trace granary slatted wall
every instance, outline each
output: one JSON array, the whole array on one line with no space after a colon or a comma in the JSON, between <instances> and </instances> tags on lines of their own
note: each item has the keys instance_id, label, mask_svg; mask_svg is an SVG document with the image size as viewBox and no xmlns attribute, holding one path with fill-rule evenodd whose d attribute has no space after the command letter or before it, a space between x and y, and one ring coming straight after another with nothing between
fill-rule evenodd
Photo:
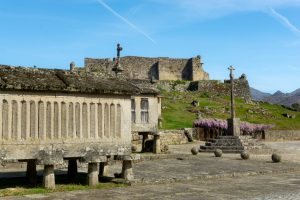
<instances>
[{"instance_id":1,"label":"granary slatted wall","mask_svg":"<svg viewBox=\"0 0 300 200\"><path fill-rule=\"evenodd\" d=\"M94 98L69 98L73 101L68 100L68 98L60 97L46 97L27 95L22 96L14 95L0 95L0 140L38 140L73 139L80 138L84 139L103 138L121 138L122 114L122 108L121 103L117 100L113 100Z\"/></svg>"}]
</instances>

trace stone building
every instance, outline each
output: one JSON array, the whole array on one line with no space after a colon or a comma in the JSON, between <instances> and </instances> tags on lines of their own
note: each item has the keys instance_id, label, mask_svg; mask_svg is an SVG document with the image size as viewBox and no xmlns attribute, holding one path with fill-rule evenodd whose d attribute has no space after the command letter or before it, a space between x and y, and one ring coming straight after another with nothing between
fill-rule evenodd
<instances>
[{"instance_id":1,"label":"stone building","mask_svg":"<svg viewBox=\"0 0 300 200\"><path fill-rule=\"evenodd\" d=\"M152 58L131 56L121 57L122 66L124 70L123 74L129 79L150 80L188 80L192 81L203 80L209 80L209 74L203 70L203 64L200 56L188 59L166 58L167 57ZM112 74L112 69L115 65L115 61L108 59L99 59L85 58L85 67L88 71L105 73Z\"/></svg>"},{"instance_id":2,"label":"stone building","mask_svg":"<svg viewBox=\"0 0 300 200\"><path fill-rule=\"evenodd\" d=\"M65 159L69 160L69 174L77 173L77 159L88 163L88 181L90 185L95 185L98 181L98 163L100 163L100 173L102 172L108 157L123 160L122 176L127 179L132 178L131 133L131 108L132 96L139 94L141 90L129 82L112 78L108 79L100 78L96 75L91 73L81 73L69 70L56 70L1 66L0 67L0 162L6 162L13 160L27 161L27 174L29 178L36 177L36 164L44 165L44 187L49 188L55 187L54 166L60 163ZM150 89L146 94L151 95L157 94ZM151 112L149 111L149 121L151 121ZM149 107L153 101L149 99Z\"/></svg>"},{"instance_id":3,"label":"stone building","mask_svg":"<svg viewBox=\"0 0 300 200\"><path fill-rule=\"evenodd\" d=\"M148 81L136 80L130 80L130 82L136 86L141 89L141 92L137 95L132 96L131 101L131 119L132 125L133 143L137 142L138 144L142 139L142 151L144 151L146 138L147 140L149 135L157 135L161 117L161 105L162 97L159 93L155 86Z\"/></svg>"}]
</instances>

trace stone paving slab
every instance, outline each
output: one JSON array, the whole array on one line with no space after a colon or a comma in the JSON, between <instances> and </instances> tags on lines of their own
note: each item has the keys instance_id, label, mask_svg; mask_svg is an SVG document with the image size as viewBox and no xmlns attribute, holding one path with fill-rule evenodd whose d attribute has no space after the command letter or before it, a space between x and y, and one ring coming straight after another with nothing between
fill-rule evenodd
<instances>
[{"instance_id":1,"label":"stone paving slab","mask_svg":"<svg viewBox=\"0 0 300 200\"><path fill-rule=\"evenodd\" d=\"M195 180L172 183L151 185L142 185L123 188L119 188L100 190L96 190L76 191L60 193L55 193L40 195L28 195L20 197L10 197L0 198L0 199L11 200L32 200L36 199L51 200L79 200L83 199L96 200L100 199L127 200L162 200L230 200L280 200L300 200L300 173L295 174L286 174L254 176L250 177L234 178L226 178L215 180Z\"/></svg>"},{"instance_id":2,"label":"stone paving slab","mask_svg":"<svg viewBox=\"0 0 300 200\"><path fill-rule=\"evenodd\" d=\"M280 163L273 163L269 157L259 159L242 160L238 154L230 155L225 154L222 158L217 158L210 154L197 154L199 155L185 157L181 156L176 159L168 159L148 161L141 162L134 165L135 177L137 179L135 183L147 183L170 182L178 181L182 180L201 179L225 177L251 175L286 172L291 172L300 170L300 164L284 161Z\"/></svg>"}]
</instances>

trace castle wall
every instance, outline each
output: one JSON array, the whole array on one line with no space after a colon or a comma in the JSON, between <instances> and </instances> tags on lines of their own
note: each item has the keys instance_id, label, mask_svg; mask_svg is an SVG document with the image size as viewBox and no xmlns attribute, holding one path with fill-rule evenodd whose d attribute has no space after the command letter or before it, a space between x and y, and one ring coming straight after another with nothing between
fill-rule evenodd
<instances>
[{"instance_id":1,"label":"castle wall","mask_svg":"<svg viewBox=\"0 0 300 200\"><path fill-rule=\"evenodd\" d=\"M230 90L231 90L229 81L224 81L226 82L222 83L220 81L212 80L207 80L209 81L202 80L204 81L199 81L191 85L197 84L198 85L194 88L191 89L193 90L204 91L221 94L226 95L230 95ZM250 87L248 81L245 79L240 79L242 78L238 79L235 79L234 82L234 95L237 97L242 98L249 101L253 98L251 96Z\"/></svg>"},{"instance_id":2,"label":"castle wall","mask_svg":"<svg viewBox=\"0 0 300 200\"><path fill-rule=\"evenodd\" d=\"M192 58L192 74L193 76L191 80L195 81L200 80L209 80L209 74L203 70L201 60L201 58L197 57L196 58Z\"/></svg>"},{"instance_id":3,"label":"castle wall","mask_svg":"<svg viewBox=\"0 0 300 200\"><path fill-rule=\"evenodd\" d=\"M121 65L124 70L123 74L127 77L131 79L136 79L149 80L153 79L160 80L206 80L209 78L208 74L202 69L201 65L201 61L200 57L188 59L161 58L151 58L130 56L126 56L121 58ZM113 61L109 59L97 59L85 58L85 66L88 71L100 72L110 74L112 75L112 69L114 65Z\"/></svg>"}]
</instances>

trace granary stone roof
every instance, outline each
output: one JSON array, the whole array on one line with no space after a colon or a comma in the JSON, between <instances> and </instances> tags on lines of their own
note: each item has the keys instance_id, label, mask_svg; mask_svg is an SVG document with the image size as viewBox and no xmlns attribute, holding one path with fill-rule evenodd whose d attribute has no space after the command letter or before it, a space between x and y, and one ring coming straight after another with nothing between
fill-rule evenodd
<instances>
[{"instance_id":1,"label":"granary stone roof","mask_svg":"<svg viewBox=\"0 0 300 200\"><path fill-rule=\"evenodd\" d=\"M4 65L0 65L0 90L14 90L33 91L37 91L68 92L72 92L108 94L131 94L131 95L143 93L153 94L157 94L157 91L151 89L144 91L137 86L133 84L128 81L114 78L104 78L96 74L85 72L54 69L29 68L23 67L15 67Z\"/></svg>"}]
</instances>

